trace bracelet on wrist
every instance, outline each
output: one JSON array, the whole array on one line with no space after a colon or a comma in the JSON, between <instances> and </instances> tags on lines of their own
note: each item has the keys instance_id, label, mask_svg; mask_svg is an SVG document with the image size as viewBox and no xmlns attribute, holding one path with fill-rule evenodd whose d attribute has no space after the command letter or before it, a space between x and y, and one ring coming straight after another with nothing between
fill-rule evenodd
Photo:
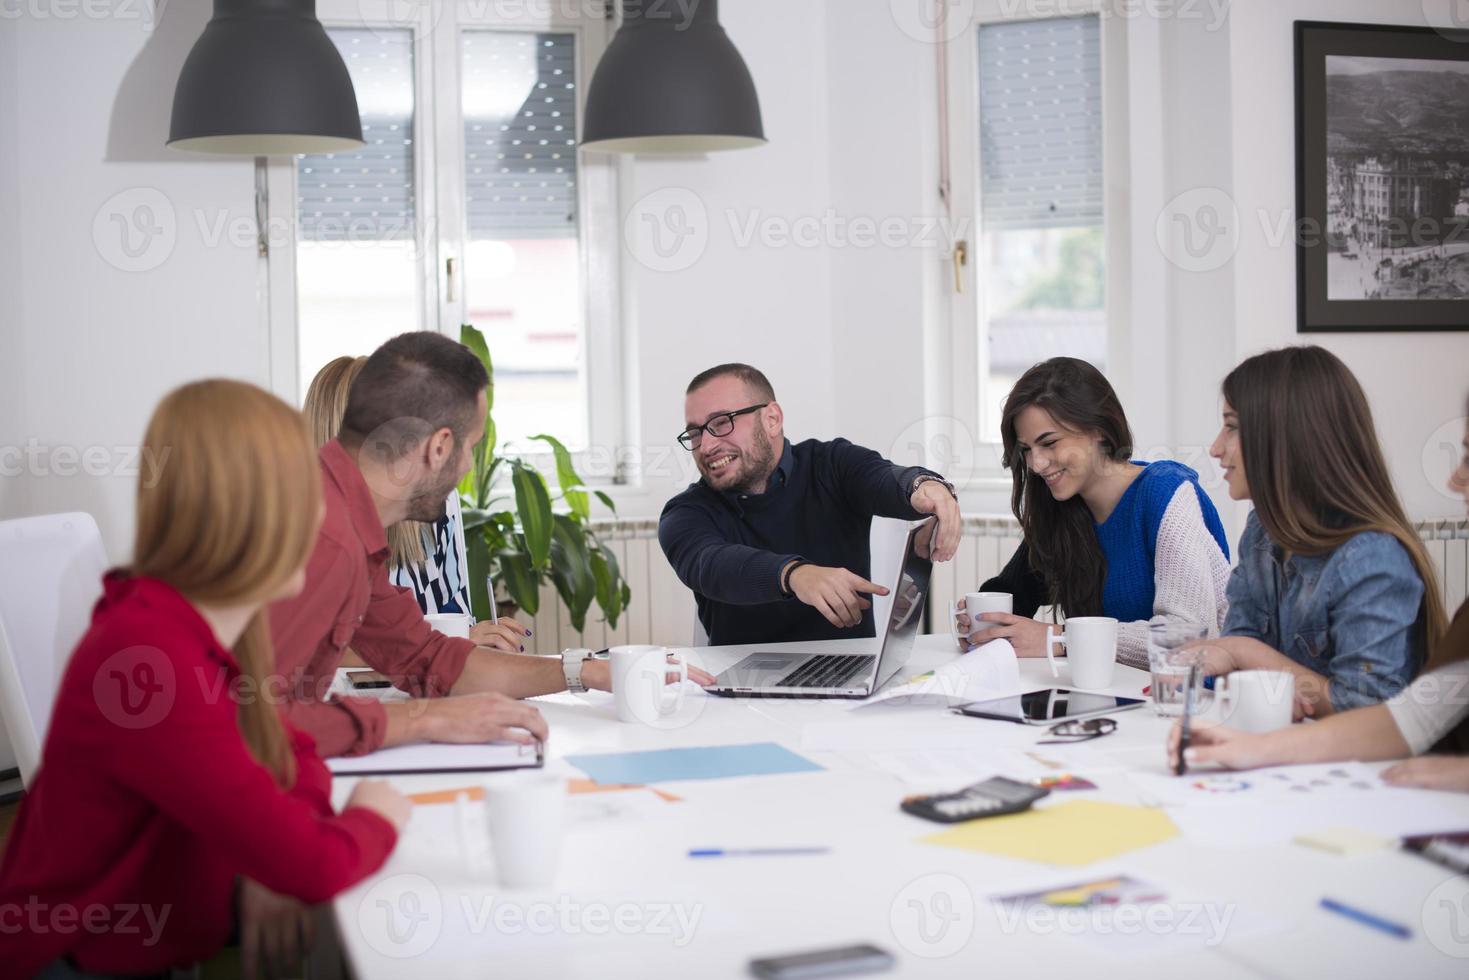
<instances>
[{"instance_id":1,"label":"bracelet on wrist","mask_svg":"<svg viewBox=\"0 0 1469 980\"><path fill-rule=\"evenodd\" d=\"M788 565L781 576L780 587L782 595L786 598L792 598L794 593L790 586L790 580L796 570L801 566L812 564L808 561L803 559L797 559Z\"/></svg>"}]
</instances>

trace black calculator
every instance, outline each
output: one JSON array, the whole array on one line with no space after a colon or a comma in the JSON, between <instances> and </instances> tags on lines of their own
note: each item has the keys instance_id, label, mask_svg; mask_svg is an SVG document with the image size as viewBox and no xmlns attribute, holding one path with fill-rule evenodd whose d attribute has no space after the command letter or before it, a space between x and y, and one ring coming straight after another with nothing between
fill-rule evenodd
<instances>
[{"instance_id":1,"label":"black calculator","mask_svg":"<svg viewBox=\"0 0 1469 980\"><path fill-rule=\"evenodd\" d=\"M1016 813L1030 808L1033 803L1049 794L1050 790L1003 777L994 777L953 793L910 797L903 800L900 807L904 811L929 820L944 823L955 823L981 818Z\"/></svg>"}]
</instances>

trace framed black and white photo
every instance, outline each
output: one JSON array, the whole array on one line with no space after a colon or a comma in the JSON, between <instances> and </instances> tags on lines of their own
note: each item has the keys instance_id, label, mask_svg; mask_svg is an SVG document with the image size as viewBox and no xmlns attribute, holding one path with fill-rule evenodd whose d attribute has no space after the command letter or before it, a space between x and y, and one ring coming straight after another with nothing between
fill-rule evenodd
<instances>
[{"instance_id":1,"label":"framed black and white photo","mask_svg":"<svg viewBox=\"0 0 1469 980\"><path fill-rule=\"evenodd\" d=\"M1374 25L1296 22L1296 55L1298 332L1469 330L1469 32Z\"/></svg>"}]
</instances>

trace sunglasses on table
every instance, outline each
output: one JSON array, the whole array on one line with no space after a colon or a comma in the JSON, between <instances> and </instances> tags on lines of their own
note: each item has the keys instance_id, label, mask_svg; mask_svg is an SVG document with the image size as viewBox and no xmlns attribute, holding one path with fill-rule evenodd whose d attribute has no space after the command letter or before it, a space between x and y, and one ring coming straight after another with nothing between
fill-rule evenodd
<instances>
[{"instance_id":1,"label":"sunglasses on table","mask_svg":"<svg viewBox=\"0 0 1469 980\"><path fill-rule=\"evenodd\" d=\"M1047 734L1053 737L1036 742L1041 745L1073 744L1098 738L1115 732L1117 728L1117 721L1111 718L1103 717L1081 720L1064 721L1050 727Z\"/></svg>"},{"instance_id":2,"label":"sunglasses on table","mask_svg":"<svg viewBox=\"0 0 1469 980\"><path fill-rule=\"evenodd\" d=\"M687 450L691 452L698 447L704 434L719 437L729 434L733 429L737 417L755 412L766 407L771 403L767 402L761 404L715 415L710 418L702 425L691 425L678 435L678 442Z\"/></svg>"}]
</instances>

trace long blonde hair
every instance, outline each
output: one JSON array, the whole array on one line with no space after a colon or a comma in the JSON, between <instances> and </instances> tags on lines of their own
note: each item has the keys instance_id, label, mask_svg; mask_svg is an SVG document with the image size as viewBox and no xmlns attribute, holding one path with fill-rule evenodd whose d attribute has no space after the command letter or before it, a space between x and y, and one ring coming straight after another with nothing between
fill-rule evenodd
<instances>
[{"instance_id":1,"label":"long blonde hair","mask_svg":"<svg viewBox=\"0 0 1469 980\"><path fill-rule=\"evenodd\" d=\"M1223 395L1238 417L1244 468L1255 510L1269 538L1288 554L1319 555L1335 549L1365 530L1392 535L1409 555L1422 582L1426 649L1431 658L1447 629L1447 617L1435 570L1424 546L1397 497L1378 439L1367 397L1353 373L1336 355L1316 345L1287 347L1255 355L1238 365L1223 382Z\"/></svg>"},{"instance_id":2,"label":"long blonde hair","mask_svg":"<svg viewBox=\"0 0 1469 980\"><path fill-rule=\"evenodd\" d=\"M340 431L351 387L367 360L366 356L342 356L334 359L321 368L310 383L302 409L313 439L318 448L336 437ZM386 534L391 553L390 564L395 567L407 564L421 564L427 559L422 536L426 525L419 522L403 521L386 528Z\"/></svg>"},{"instance_id":3,"label":"long blonde hair","mask_svg":"<svg viewBox=\"0 0 1469 980\"><path fill-rule=\"evenodd\" d=\"M194 602L240 604L269 601L303 568L314 547L321 505L319 466L301 415L275 396L244 382L216 379L187 384L166 396L153 413L144 438L144 452L168 461L159 474L140 479L136 510L137 526L132 574L160 579ZM238 719L243 738L254 757L272 772L280 786L289 786L295 779L294 757L276 704L265 694L274 663L266 608L262 606L247 625L232 652L255 689L239 701Z\"/></svg>"}]
</instances>

